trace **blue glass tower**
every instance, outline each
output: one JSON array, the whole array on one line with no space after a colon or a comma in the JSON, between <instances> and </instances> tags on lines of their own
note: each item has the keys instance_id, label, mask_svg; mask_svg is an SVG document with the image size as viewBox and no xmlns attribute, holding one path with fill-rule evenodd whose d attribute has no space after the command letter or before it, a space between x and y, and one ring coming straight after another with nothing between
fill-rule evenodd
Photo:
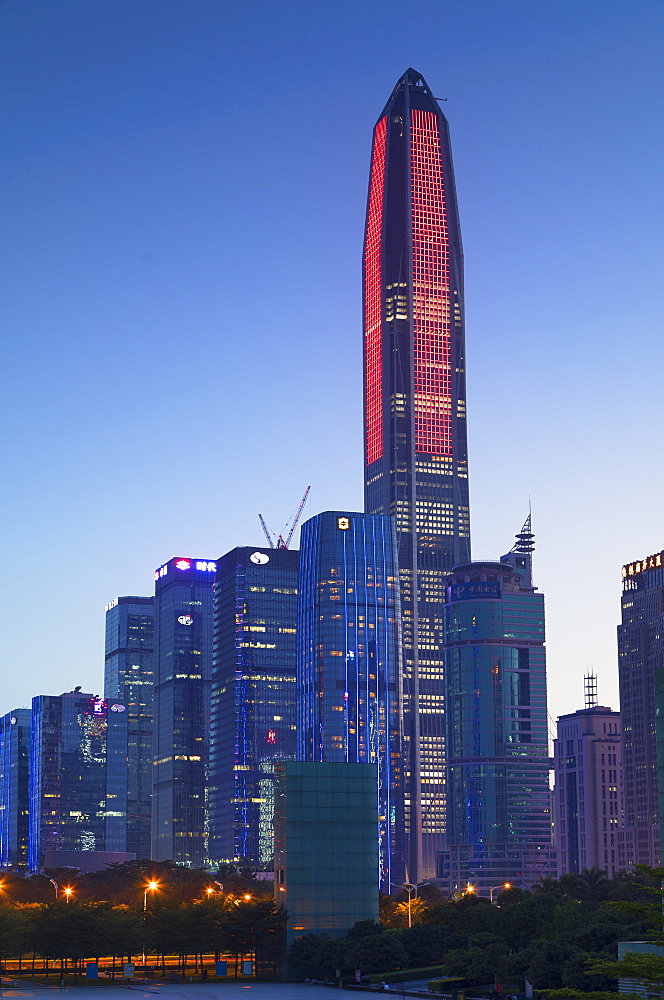
<instances>
[{"instance_id":1,"label":"blue glass tower","mask_svg":"<svg viewBox=\"0 0 664 1000\"><path fill-rule=\"evenodd\" d=\"M192 867L202 867L207 856L206 791L208 758L212 645L212 595L217 564L213 559L172 558L155 572L155 619L152 835L152 859L169 860Z\"/></svg>"},{"instance_id":2,"label":"blue glass tower","mask_svg":"<svg viewBox=\"0 0 664 1000\"><path fill-rule=\"evenodd\" d=\"M40 870L46 851L95 851L124 852L126 843L127 729L125 705L110 705L103 699L76 689L60 696L36 696L32 703L31 758L30 772L29 866L32 871Z\"/></svg>"},{"instance_id":3,"label":"blue glass tower","mask_svg":"<svg viewBox=\"0 0 664 1000\"><path fill-rule=\"evenodd\" d=\"M253 547L237 547L222 557L217 564L214 604L214 639L211 708L209 814L210 836L209 858L213 861L244 860L264 868L272 865L274 849L274 763L296 757L296 679L299 552L286 549L257 549Z\"/></svg>"},{"instance_id":4,"label":"blue glass tower","mask_svg":"<svg viewBox=\"0 0 664 1000\"><path fill-rule=\"evenodd\" d=\"M404 820L400 672L400 602L395 525L391 517L330 510L311 519L302 526L298 642L298 757L301 761L371 763L377 768L377 799L379 819L380 888L389 893L391 883L400 883L404 877Z\"/></svg>"},{"instance_id":5,"label":"blue glass tower","mask_svg":"<svg viewBox=\"0 0 664 1000\"><path fill-rule=\"evenodd\" d=\"M120 703L126 707L127 725L127 851L134 853L137 858L149 858L151 850L152 719L153 693L154 597L118 597L106 607L104 696L111 704Z\"/></svg>"},{"instance_id":6,"label":"blue glass tower","mask_svg":"<svg viewBox=\"0 0 664 1000\"><path fill-rule=\"evenodd\" d=\"M506 882L526 888L548 872L552 859L547 716L544 599L532 585L533 538L529 517L512 550L498 562L474 562L457 566L447 578L447 602L444 609L446 723L447 851L440 854L438 875L447 879L451 890L462 888L469 882L483 892Z\"/></svg>"},{"instance_id":7,"label":"blue glass tower","mask_svg":"<svg viewBox=\"0 0 664 1000\"><path fill-rule=\"evenodd\" d=\"M28 861L28 835L29 787L31 713L30 709L16 709L0 717L0 868L26 868Z\"/></svg>"}]
</instances>

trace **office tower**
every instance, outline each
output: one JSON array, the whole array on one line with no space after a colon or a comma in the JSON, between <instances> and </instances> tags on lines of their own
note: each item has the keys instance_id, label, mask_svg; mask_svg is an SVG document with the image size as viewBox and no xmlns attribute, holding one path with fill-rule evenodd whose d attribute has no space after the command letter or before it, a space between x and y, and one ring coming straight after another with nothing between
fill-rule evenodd
<instances>
[{"instance_id":1,"label":"office tower","mask_svg":"<svg viewBox=\"0 0 664 1000\"><path fill-rule=\"evenodd\" d=\"M140 859L151 857L152 724L153 698L153 680L154 597L118 597L106 606L104 696L111 704L122 703L126 707L127 725L127 825L126 848Z\"/></svg>"},{"instance_id":2,"label":"office tower","mask_svg":"<svg viewBox=\"0 0 664 1000\"><path fill-rule=\"evenodd\" d=\"M215 861L244 860L260 867L272 866L274 850L274 762L296 758L296 695L298 552L280 548L237 547L218 560L215 588L211 713L209 810L210 814L210 858Z\"/></svg>"},{"instance_id":3,"label":"office tower","mask_svg":"<svg viewBox=\"0 0 664 1000\"><path fill-rule=\"evenodd\" d=\"M32 871L41 869L46 852L63 851L124 852L126 842L127 730L125 705L118 703L109 705L107 701L78 689L58 696L36 696L32 702L31 765L30 769L29 866Z\"/></svg>"},{"instance_id":4,"label":"office tower","mask_svg":"<svg viewBox=\"0 0 664 1000\"><path fill-rule=\"evenodd\" d=\"M376 769L373 764L341 761L324 763L289 761L275 765L277 791L275 813L275 901L287 909L287 946L303 934L322 932L335 936L344 935L359 921L370 920L377 921L379 900L376 873L378 867Z\"/></svg>"},{"instance_id":5,"label":"office tower","mask_svg":"<svg viewBox=\"0 0 664 1000\"><path fill-rule=\"evenodd\" d=\"M27 709L16 709L0 717L0 868L26 868L28 861L29 770L30 761L31 710Z\"/></svg>"},{"instance_id":6,"label":"office tower","mask_svg":"<svg viewBox=\"0 0 664 1000\"><path fill-rule=\"evenodd\" d=\"M620 710L623 734L624 814L625 829L621 837L624 854L620 859L623 867L635 864L658 865L660 856L659 804L658 797L655 693L655 669L664 665L664 551L622 567L623 587L621 602L621 623L618 627L618 651Z\"/></svg>"},{"instance_id":7,"label":"office tower","mask_svg":"<svg viewBox=\"0 0 664 1000\"><path fill-rule=\"evenodd\" d=\"M420 74L411 69L399 80L374 129L363 261L364 289L365 509L370 514L392 515L396 518L404 639L404 704L407 776L408 877L412 881L435 874L435 857L444 844L444 721L442 657L442 608L446 573L471 559L466 435L463 261L448 125L432 92Z\"/></svg>"},{"instance_id":8,"label":"office tower","mask_svg":"<svg viewBox=\"0 0 664 1000\"><path fill-rule=\"evenodd\" d=\"M301 761L367 763L376 767L380 888L386 892L404 880L403 789L402 737L400 703L400 602L394 522L390 517L330 510L305 522L301 534L298 643L298 757Z\"/></svg>"},{"instance_id":9,"label":"office tower","mask_svg":"<svg viewBox=\"0 0 664 1000\"><path fill-rule=\"evenodd\" d=\"M620 714L597 704L595 679L590 675L586 679L586 708L558 717L554 753L555 782L554 795L554 818L558 876L569 872L576 873L597 866L613 879L619 870L617 832L622 820L622 748Z\"/></svg>"},{"instance_id":10,"label":"office tower","mask_svg":"<svg viewBox=\"0 0 664 1000\"><path fill-rule=\"evenodd\" d=\"M152 859L169 860L192 867L202 867L207 857L207 825L206 792L209 734L211 661L212 657L212 594L217 565L215 560L178 557L171 559L155 572L155 595L152 824Z\"/></svg>"},{"instance_id":11,"label":"office tower","mask_svg":"<svg viewBox=\"0 0 664 1000\"><path fill-rule=\"evenodd\" d=\"M450 890L462 888L470 882L483 894L505 882L527 888L542 876L551 874L551 829L547 716L544 599L532 584L533 537L529 517L512 550L498 562L473 562L455 567L447 579L447 602L444 609L446 723L447 737L447 851L441 855L441 876L448 879Z\"/></svg>"}]
</instances>

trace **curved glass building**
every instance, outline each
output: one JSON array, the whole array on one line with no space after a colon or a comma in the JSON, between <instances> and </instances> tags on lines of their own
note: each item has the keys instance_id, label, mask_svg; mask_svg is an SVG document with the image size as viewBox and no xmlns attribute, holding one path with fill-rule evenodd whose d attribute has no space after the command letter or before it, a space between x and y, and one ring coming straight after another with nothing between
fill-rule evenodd
<instances>
[{"instance_id":1,"label":"curved glass building","mask_svg":"<svg viewBox=\"0 0 664 1000\"><path fill-rule=\"evenodd\" d=\"M512 551L497 562L473 562L457 566L447 578L447 602L444 609L446 722L447 850L439 856L439 876L446 879L451 891L465 888L468 883L485 894L507 882L526 888L551 871L551 829L546 684L544 597L532 586L532 537L529 518Z\"/></svg>"}]
</instances>

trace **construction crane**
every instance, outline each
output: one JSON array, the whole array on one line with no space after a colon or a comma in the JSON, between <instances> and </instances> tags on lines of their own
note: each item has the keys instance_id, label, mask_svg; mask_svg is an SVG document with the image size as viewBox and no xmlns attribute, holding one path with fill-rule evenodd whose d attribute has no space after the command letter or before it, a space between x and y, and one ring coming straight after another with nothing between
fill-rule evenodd
<instances>
[{"instance_id":1,"label":"construction crane","mask_svg":"<svg viewBox=\"0 0 664 1000\"><path fill-rule=\"evenodd\" d=\"M262 515L258 515L264 533L270 548L279 549L288 549L293 537L307 499L311 487L307 486L296 513L291 523L285 540L283 534L288 528L288 521L282 533L277 536L272 533L268 527Z\"/></svg>"}]
</instances>

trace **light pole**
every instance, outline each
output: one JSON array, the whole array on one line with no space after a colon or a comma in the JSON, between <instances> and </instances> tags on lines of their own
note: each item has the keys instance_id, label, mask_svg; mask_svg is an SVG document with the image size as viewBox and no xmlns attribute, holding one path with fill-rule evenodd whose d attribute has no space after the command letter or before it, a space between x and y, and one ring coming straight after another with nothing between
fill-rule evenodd
<instances>
[{"instance_id":1,"label":"light pole","mask_svg":"<svg viewBox=\"0 0 664 1000\"><path fill-rule=\"evenodd\" d=\"M68 886L64 888L64 892L66 897L66 903L69 904L71 896L72 896L73 892L73 888Z\"/></svg>"},{"instance_id":2,"label":"light pole","mask_svg":"<svg viewBox=\"0 0 664 1000\"><path fill-rule=\"evenodd\" d=\"M50 878L49 879L49 880L54 887L55 889L55 899L57 900L58 897L59 885L54 879Z\"/></svg>"},{"instance_id":3,"label":"light pole","mask_svg":"<svg viewBox=\"0 0 664 1000\"><path fill-rule=\"evenodd\" d=\"M147 909L147 895L148 891L154 893L159 888L159 884L155 880L148 882L144 889L143 921L145 922ZM144 938L143 955L142 953L143 961L144 980L145 979L146 967L145 936L145 926L144 928Z\"/></svg>"},{"instance_id":4,"label":"light pole","mask_svg":"<svg viewBox=\"0 0 664 1000\"><path fill-rule=\"evenodd\" d=\"M411 905L413 891L416 899L418 889L431 883L427 882L422 882L417 884L407 883L399 884L390 882L390 885L405 889L408 893L408 927L412 928Z\"/></svg>"},{"instance_id":5,"label":"light pole","mask_svg":"<svg viewBox=\"0 0 664 1000\"><path fill-rule=\"evenodd\" d=\"M493 892L497 890L507 890L511 888L511 883L506 882L501 885L490 888L490 903L493 903Z\"/></svg>"}]
</instances>

